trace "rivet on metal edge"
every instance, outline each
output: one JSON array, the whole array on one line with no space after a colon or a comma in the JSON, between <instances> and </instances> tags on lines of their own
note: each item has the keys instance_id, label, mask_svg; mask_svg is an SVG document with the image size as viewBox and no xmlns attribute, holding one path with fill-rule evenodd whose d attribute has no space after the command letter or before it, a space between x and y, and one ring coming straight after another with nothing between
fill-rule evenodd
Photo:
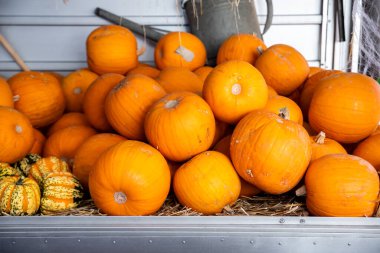
<instances>
[{"instance_id":1,"label":"rivet on metal edge","mask_svg":"<svg viewBox=\"0 0 380 253\"><path fill-rule=\"evenodd\" d=\"M352 246L351 245L350 241L349 243L347 243L348 246Z\"/></svg>"},{"instance_id":2,"label":"rivet on metal edge","mask_svg":"<svg viewBox=\"0 0 380 253\"><path fill-rule=\"evenodd\" d=\"M12 241L12 244L16 244L16 242L14 241Z\"/></svg>"},{"instance_id":3,"label":"rivet on metal edge","mask_svg":"<svg viewBox=\"0 0 380 253\"><path fill-rule=\"evenodd\" d=\"M300 219L300 223L305 223L305 219Z\"/></svg>"},{"instance_id":4,"label":"rivet on metal edge","mask_svg":"<svg viewBox=\"0 0 380 253\"><path fill-rule=\"evenodd\" d=\"M254 244L254 241L252 240L249 242L252 244Z\"/></svg>"},{"instance_id":5,"label":"rivet on metal edge","mask_svg":"<svg viewBox=\"0 0 380 253\"><path fill-rule=\"evenodd\" d=\"M48 240L43 241L46 243L48 243Z\"/></svg>"},{"instance_id":6,"label":"rivet on metal edge","mask_svg":"<svg viewBox=\"0 0 380 253\"><path fill-rule=\"evenodd\" d=\"M187 242L184 240L181 242L184 244Z\"/></svg>"},{"instance_id":7,"label":"rivet on metal edge","mask_svg":"<svg viewBox=\"0 0 380 253\"><path fill-rule=\"evenodd\" d=\"M277 244L281 246L283 244L280 242Z\"/></svg>"},{"instance_id":8,"label":"rivet on metal edge","mask_svg":"<svg viewBox=\"0 0 380 253\"><path fill-rule=\"evenodd\" d=\"M285 219L283 218L282 217L279 221L279 223L285 223Z\"/></svg>"},{"instance_id":9,"label":"rivet on metal edge","mask_svg":"<svg viewBox=\"0 0 380 253\"><path fill-rule=\"evenodd\" d=\"M114 239L113 244L116 244L116 241Z\"/></svg>"},{"instance_id":10,"label":"rivet on metal edge","mask_svg":"<svg viewBox=\"0 0 380 253\"><path fill-rule=\"evenodd\" d=\"M224 242L224 238L221 238L220 241L223 242Z\"/></svg>"},{"instance_id":11,"label":"rivet on metal edge","mask_svg":"<svg viewBox=\"0 0 380 253\"><path fill-rule=\"evenodd\" d=\"M314 242L313 241L313 245L316 245L318 243Z\"/></svg>"},{"instance_id":12,"label":"rivet on metal edge","mask_svg":"<svg viewBox=\"0 0 380 253\"><path fill-rule=\"evenodd\" d=\"M150 240L149 239L149 243L152 243L154 241Z\"/></svg>"}]
</instances>

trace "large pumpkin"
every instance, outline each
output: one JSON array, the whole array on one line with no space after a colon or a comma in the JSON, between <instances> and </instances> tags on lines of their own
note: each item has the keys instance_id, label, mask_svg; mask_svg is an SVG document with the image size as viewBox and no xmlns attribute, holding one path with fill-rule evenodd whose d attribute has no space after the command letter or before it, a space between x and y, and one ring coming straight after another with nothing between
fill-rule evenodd
<instances>
[{"instance_id":1,"label":"large pumpkin","mask_svg":"<svg viewBox=\"0 0 380 253\"><path fill-rule=\"evenodd\" d=\"M103 153L98 159L92 171L90 172L89 181L90 194L97 207L107 214L112 215L145 215L152 214L158 210L164 202L169 192L170 186L170 171L167 163L164 157L155 149L149 145L141 142L128 140L115 145Z\"/></svg>"},{"instance_id":2,"label":"large pumpkin","mask_svg":"<svg viewBox=\"0 0 380 253\"><path fill-rule=\"evenodd\" d=\"M255 64L256 60L263 51L267 48L263 41L256 36L252 34L234 34L227 38L221 45L218 50L217 59L217 65L227 61L234 60L240 60L248 62L253 65Z\"/></svg>"},{"instance_id":3,"label":"large pumpkin","mask_svg":"<svg viewBox=\"0 0 380 253\"><path fill-rule=\"evenodd\" d=\"M267 103L263 110L266 110L272 112L278 115L283 114L285 107L288 111L288 115L284 115L286 119L291 120L298 123L302 125L303 123L303 115L301 110L297 104L291 99L283 96L275 96L271 98L270 98Z\"/></svg>"},{"instance_id":4,"label":"large pumpkin","mask_svg":"<svg viewBox=\"0 0 380 253\"><path fill-rule=\"evenodd\" d=\"M152 105L166 94L165 90L152 78L142 75L131 75L127 77L111 90L106 99L105 104L105 111L108 121L115 130L120 134L130 139L141 140L145 140L144 127L144 122L145 116L148 110Z\"/></svg>"},{"instance_id":5,"label":"large pumpkin","mask_svg":"<svg viewBox=\"0 0 380 253\"><path fill-rule=\"evenodd\" d=\"M63 114L56 122L49 127L49 128L46 135L49 136L56 132L56 131L72 126L78 126L78 125L91 127L91 125L84 114L79 112L71 112Z\"/></svg>"},{"instance_id":6,"label":"large pumpkin","mask_svg":"<svg viewBox=\"0 0 380 253\"><path fill-rule=\"evenodd\" d=\"M376 128L380 120L380 88L378 84L374 79L359 73L343 73L336 74L322 80L318 85L314 93L309 110L309 122L312 128L318 131L324 131L326 135L335 140L344 143L352 143L360 141L370 135Z\"/></svg>"},{"instance_id":7,"label":"large pumpkin","mask_svg":"<svg viewBox=\"0 0 380 253\"><path fill-rule=\"evenodd\" d=\"M0 179L0 212L6 213L12 215L32 215L36 213L39 209L40 205L40 189L37 183L33 179L16 176L8 176Z\"/></svg>"},{"instance_id":8,"label":"large pumpkin","mask_svg":"<svg viewBox=\"0 0 380 253\"><path fill-rule=\"evenodd\" d=\"M62 85L66 100L67 104L66 107L66 111L71 112L82 112L83 99L88 88L92 83L94 81L98 78L98 75L92 72L87 69L80 69L69 74L63 78Z\"/></svg>"},{"instance_id":9,"label":"large pumpkin","mask_svg":"<svg viewBox=\"0 0 380 253\"><path fill-rule=\"evenodd\" d=\"M169 32L159 40L155 48L154 55L155 63L158 68L162 70L168 67L183 67L187 68L192 71L204 65L206 61L206 49L204 45L201 40L194 35L190 33L184 32Z\"/></svg>"},{"instance_id":10,"label":"large pumpkin","mask_svg":"<svg viewBox=\"0 0 380 253\"><path fill-rule=\"evenodd\" d=\"M173 183L174 191L177 198L182 205L189 207L196 211L206 214L211 214L220 213L225 206L234 203L237 199L239 195L241 186L239 178L230 161L225 155L215 151L206 151L194 157L189 161L182 165L175 173Z\"/></svg>"},{"instance_id":11,"label":"large pumpkin","mask_svg":"<svg viewBox=\"0 0 380 253\"><path fill-rule=\"evenodd\" d=\"M3 106L14 107L13 96L11 89L7 82L4 78L0 77L0 106Z\"/></svg>"},{"instance_id":12,"label":"large pumpkin","mask_svg":"<svg viewBox=\"0 0 380 253\"><path fill-rule=\"evenodd\" d=\"M311 157L311 145L308 134L304 128L299 124L289 120L284 119L271 112L263 111L256 111L249 114L240 121L233 132L230 149L231 157L236 170L243 179L264 191L271 194L281 194L287 192L297 185L305 173Z\"/></svg>"},{"instance_id":13,"label":"large pumpkin","mask_svg":"<svg viewBox=\"0 0 380 253\"><path fill-rule=\"evenodd\" d=\"M361 158L345 154L334 154L325 156L312 162L306 173L305 179L305 183L307 195L306 201L307 209L311 214L321 216L339 216L343 217L352 216L372 216L374 212L375 208L378 204L379 184L379 177L376 170L368 162Z\"/></svg>"},{"instance_id":14,"label":"large pumpkin","mask_svg":"<svg viewBox=\"0 0 380 253\"><path fill-rule=\"evenodd\" d=\"M29 170L27 174L30 178L34 179L41 187L42 185L44 180L50 173L57 172L70 172L70 168L66 162L56 157L45 157L38 160L30 166Z\"/></svg>"},{"instance_id":15,"label":"large pumpkin","mask_svg":"<svg viewBox=\"0 0 380 253\"><path fill-rule=\"evenodd\" d=\"M126 139L121 136L115 134L107 133L103 133L101 134L97 134L92 136L85 141L78 149L74 158L73 173L78 179L84 188L88 188L88 180L89 174L98 158L103 152L112 146Z\"/></svg>"},{"instance_id":16,"label":"large pumpkin","mask_svg":"<svg viewBox=\"0 0 380 253\"><path fill-rule=\"evenodd\" d=\"M39 130L35 129L33 129L34 135L34 142L32 147L29 153L34 154L42 154L42 152L46 139L46 138Z\"/></svg>"},{"instance_id":17,"label":"large pumpkin","mask_svg":"<svg viewBox=\"0 0 380 253\"><path fill-rule=\"evenodd\" d=\"M215 133L215 119L211 109L207 103L200 97L194 93L186 92L176 92L167 95L153 105L149 110L145 119L145 134L152 146L157 148L167 159L174 161L184 161L199 153L207 150L211 145L213 141Z\"/></svg>"},{"instance_id":18,"label":"large pumpkin","mask_svg":"<svg viewBox=\"0 0 380 253\"><path fill-rule=\"evenodd\" d=\"M21 72L9 78L8 82L14 96L14 104L15 108L26 115L29 119L33 126L37 128L44 127L54 122L63 114L65 107L65 99L61 85L57 79L52 75L48 73L36 72Z\"/></svg>"},{"instance_id":19,"label":"large pumpkin","mask_svg":"<svg viewBox=\"0 0 380 253\"><path fill-rule=\"evenodd\" d=\"M380 156L379 152L380 146L380 134L377 134L370 136L364 140L357 146L353 152L353 154L362 158L369 162L378 171L380 171Z\"/></svg>"},{"instance_id":20,"label":"large pumpkin","mask_svg":"<svg viewBox=\"0 0 380 253\"><path fill-rule=\"evenodd\" d=\"M125 78L123 75L111 73L107 73L102 75L95 80L90 86L87 90L83 100L83 111L86 117L93 127L101 131L111 131L112 129L106 117L105 112L105 101L108 94L121 80Z\"/></svg>"},{"instance_id":21,"label":"large pumpkin","mask_svg":"<svg viewBox=\"0 0 380 253\"><path fill-rule=\"evenodd\" d=\"M309 74L309 67L305 58L297 50L290 46L282 44L277 44L270 47L266 50L263 53L256 61L255 66L261 73L264 77L268 86L270 86L276 90L279 95L288 95L298 88L305 81Z\"/></svg>"},{"instance_id":22,"label":"large pumpkin","mask_svg":"<svg viewBox=\"0 0 380 253\"><path fill-rule=\"evenodd\" d=\"M312 148L312 153L311 162L323 156L330 154L347 154L347 152L342 145L337 142L334 140L327 138L324 132L320 132L317 136L312 136L310 137Z\"/></svg>"},{"instance_id":23,"label":"large pumpkin","mask_svg":"<svg viewBox=\"0 0 380 253\"><path fill-rule=\"evenodd\" d=\"M116 25L107 25L105 26L101 26L91 32L86 41L87 62L90 69L99 75L107 73L111 73L124 74L138 65L137 44L135 36L130 30L124 27Z\"/></svg>"},{"instance_id":24,"label":"large pumpkin","mask_svg":"<svg viewBox=\"0 0 380 253\"><path fill-rule=\"evenodd\" d=\"M10 107L6 107L0 106L0 141L1 145L0 152L0 162L5 162L10 163L15 162L25 156L29 151L32 147L34 142L34 135L33 128L30 122L26 116L18 111Z\"/></svg>"},{"instance_id":25,"label":"large pumpkin","mask_svg":"<svg viewBox=\"0 0 380 253\"><path fill-rule=\"evenodd\" d=\"M161 71L161 72L157 78L157 80L162 87L169 93L180 91L187 91L199 94L200 95L202 94L203 84L202 80L195 74L186 68L182 67L169 67Z\"/></svg>"},{"instance_id":26,"label":"large pumpkin","mask_svg":"<svg viewBox=\"0 0 380 253\"><path fill-rule=\"evenodd\" d=\"M243 61L229 61L216 66L206 79L203 89L203 96L212 109L217 119L229 123L236 123L248 113L254 110L263 108L266 104L268 99L268 89L265 81L263 77L257 69L248 63Z\"/></svg>"}]
</instances>

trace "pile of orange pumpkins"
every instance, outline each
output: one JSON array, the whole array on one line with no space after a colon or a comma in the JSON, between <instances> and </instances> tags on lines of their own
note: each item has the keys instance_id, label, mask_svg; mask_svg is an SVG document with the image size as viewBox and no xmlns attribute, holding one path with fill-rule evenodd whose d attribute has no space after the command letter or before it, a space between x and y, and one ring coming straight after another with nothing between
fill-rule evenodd
<instances>
[{"instance_id":1,"label":"pile of orange pumpkins","mask_svg":"<svg viewBox=\"0 0 380 253\"><path fill-rule=\"evenodd\" d=\"M49 189L45 186L54 173L70 177L71 186L63 185L61 179L52 180L56 187L70 187L75 190L69 192L57 190L51 206L70 208L83 196L81 184L101 211L109 215L153 215L163 204L171 188L181 204L204 214L220 213L226 205L232 204L241 196L252 196L261 192L276 195L293 192L304 184L307 208L313 216L372 216L377 208L379 191L380 149L380 88L376 81L362 74L310 67L304 57L293 47L279 43L267 48L263 41L250 34L237 34L226 39L219 49L216 67L206 66L206 49L202 42L192 34L184 32L171 32L159 39L154 52L155 66L139 63L138 58L145 50L138 48L134 34L122 26L109 25L99 27L88 36L86 44L88 68L75 71L64 77L56 73L31 71L18 73L8 79L0 79L0 161L5 169L0 170L0 212L19 215L36 213L27 211L28 195L30 184L26 179L37 179L31 174L4 173L19 168L13 165L25 161L31 153L43 156L29 165L37 175L42 197ZM54 163L35 164L55 157L68 165L62 170ZM17 213L11 209L18 204L20 209Z\"/></svg>"}]
</instances>

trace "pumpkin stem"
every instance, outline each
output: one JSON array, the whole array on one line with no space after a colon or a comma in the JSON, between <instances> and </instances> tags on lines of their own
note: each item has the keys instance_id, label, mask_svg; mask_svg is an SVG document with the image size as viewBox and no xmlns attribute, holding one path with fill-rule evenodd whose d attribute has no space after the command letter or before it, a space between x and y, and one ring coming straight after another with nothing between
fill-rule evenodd
<instances>
[{"instance_id":1,"label":"pumpkin stem","mask_svg":"<svg viewBox=\"0 0 380 253\"><path fill-rule=\"evenodd\" d=\"M127 197L125 193L121 192L115 192L114 194L114 198L115 202L119 204L123 204L127 201Z\"/></svg>"},{"instance_id":2,"label":"pumpkin stem","mask_svg":"<svg viewBox=\"0 0 380 253\"><path fill-rule=\"evenodd\" d=\"M261 55L263 54L263 49L260 45L259 47L258 45L257 50L260 56Z\"/></svg>"},{"instance_id":3,"label":"pumpkin stem","mask_svg":"<svg viewBox=\"0 0 380 253\"><path fill-rule=\"evenodd\" d=\"M238 83L234 83L236 84L233 84L231 91L233 95L239 95L241 92L241 85Z\"/></svg>"},{"instance_id":4,"label":"pumpkin stem","mask_svg":"<svg viewBox=\"0 0 380 253\"><path fill-rule=\"evenodd\" d=\"M17 185L22 185L23 183L24 177L20 176L17 181L16 184Z\"/></svg>"},{"instance_id":5,"label":"pumpkin stem","mask_svg":"<svg viewBox=\"0 0 380 253\"><path fill-rule=\"evenodd\" d=\"M20 99L20 95L14 95L13 98L13 102L18 102Z\"/></svg>"},{"instance_id":6,"label":"pumpkin stem","mask_svg":"<svg viewBox=\"0 0 380 253\"><path fill-rule=\"evenodd\" d=\"M318 144L324 144L326 136L326 135L322 130L315 138L315 142Z\"/></svg>"},{"instance_id":7,"label":"pumpkin stem","mask_svg":"<svg viewBox=\"0 0 380 253\"><path fill-rule=\"evenodd\" d=\"M146 49L146 47L144 43L141 48L138 50L137 51L137 55L140 56L145 53Z\"/></svg>"},{"instance_id":8,"label":"pumpkin stem","mask_svg":"<svg viewBox=\"0 0 380 253\"><path fill-rule=\"evenodd\" d=\"M15 126L15 131L20 134L20 132L21 134L23 130L22 126L18 125Z\"/></svg>"},{"instance_id":9,"label":"pumpkin stem","mask_svg":"<svg viewBox=\"0 0 380 253\"><path fill-rule=\"evenodd\" d=\"M73 89L73 93L76 95L80 94L82 91L83 90L79 87L77 87Z\"/></svg>"},{"instance_id":10,"label":"pumpkin stem","mask_svg":"<svg viewBox=\"0 0 380 253\"><path fill-rule=\"evenodd\" d=\"M290 120L290 113L287 107L284 107L279 109L279 114L277 115L284 119L289 120Z\"/></svg>"},{"instance_id":11,"label":"pumpkin stem","mask_svg":"<svg viewBox=\"0 0 380 253\"><path fill-rule=\"evenodd\" d=\"M191 62L194 58L194 53L190 50L182 46L179 46L175 51L175 53L179 54L186 62Z\"/></svg>"},{"instance_id":12,"label":"pumpkin stem","mask_svg":"<svg viewBox=\"0 0 380 253\"><path fill-rule=\"evenodd\" d=\"M302 186L298 188L295 192L296 196L306 196L306 189L305 185L302 185Z\"/></svg>"},{"instance_id":13,"label":"pumpkin stem","mask_svg":"<svg viewBox=\"0 0 380 253\"><path fill-rule=\"evenodd\" d=\"M165 103L165 107L166 109L170 109L176 107L179 103L179 101L177 100L170 100Z\"/></svg>"}]
</instances>

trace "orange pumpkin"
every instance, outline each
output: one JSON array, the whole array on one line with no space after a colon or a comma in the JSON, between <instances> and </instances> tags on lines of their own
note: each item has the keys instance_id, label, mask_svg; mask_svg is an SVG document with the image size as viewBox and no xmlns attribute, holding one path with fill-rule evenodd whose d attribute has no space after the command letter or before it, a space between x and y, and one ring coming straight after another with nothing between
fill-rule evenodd
<instances>
[{"instance_id":1,"label":"orange pumpkin","mask_svg":"<svg viewBox=\"0 0 380 253\"><path fill-rule=\"evenodd\" d=\"M159 99L166 95L165 90L152 78L142 75L130 75L123 80L115 87L111 90L106 99L105 104L105 110L106 116L111 126L120 134L130 139L141 140L145 140L144 127L144 122L145 116L149 108Z\"/></svg>"},{"instance_id":2,"label":"orange pumpkin","mask_svg":"<svg viewBox=\"0 0 380 253\"><path fill-rule=\"evenodd\" d=\"M167 95L153 105L149 110L145 119L145 134L152 146L157 148L167 159L174 161L184 161L199 153L207 150L211 146L215 133L215 119L211 109L207 103L199 96L189 92L176 92Z\"/></svg>"},{"instance_id":3,"label":"orange pumpkin","mask_svg":"<svg viewBox=\"0 0 380 253\"><path fill-rule=\"evenodd\" d=\"M0 141L1 145L0 152L0 162L11 163L15 162L24 157L29 151L33 147L34 137L33 128L30 122L26 116L13 108L9 107L0 106Z\"/></svg>"},{"instance_id":4,"label":"orange pumpkin","mask_svg":"<svg viewBox=\"0 0 380 253\"><path fill-rule=\"evenodd\" d=\"M315 74L319 72L324 71L325 69L318 67L311 66L310 69L310 71L308 77L309 78Z\"/></svg>"},{"instance_id":5,"label":"orange pumpkin","mask_svg":"<svg viewBox=\"0 0 380 253\"><path fill-rule=\"evenodd\" d=\"M273 97L278 96L277 92L271 87L270 86L266 86L268 87L268 99L272 98Z\"/></svg>"},{"instance_id":6,"label":"orange pumpkin","mask_svg":"<svg viewBox=\"0 0 380 253\"><path fill-rule=\"evenodd\" d=\"M307 117L312 97L316 88L320 82L322 80L326 78L335 74L342 73L341 71L335 70L323 70L308 78L304 86L300 96L299 104L303 113Z\"/></svg>"},{"instance_id":7,"label":"orange pumpkin","mask_svg":"<svg viewBox=\"0 0 380 253\"><path fill-rule=\"evenodd\" d=\"M7 82L4 78L0 77L0 106L3 106L14 107L13 96L12 92Z\"/></svg>"},{"instance_id":8,"label":"orange pumpkin","mask_svg":"<svg viewBox=\"0 0 380 253\"><path fill-rule=\"evenodd\" d=\"M312 136L310 137L312 148L312 154L311 161L313 161L323 156L330 154L347 154L347 152L342 145L337 142L334 140L327 138L324 132L320 132L317 136Z\"/></svg>"},{"instance_id":9,"label":"orange pumpkin","mask_svg":"<svg viewBox=\"0 0 380 253\"><path fill-rule=\"evenodd\" d=\"M33 154L42 154L42 152L46 139L46 138L39 130L35 129L33 129L34 135L34 141L33 145L31 149L28 153Z\"/></svg>"},{"instance_id":10,"label":"orange pumpkin","mask_svg":"<svg viewBox=\"0 0 380 253\"><path fill-rule=\"evenodd\" d=\"M218 121L220 120L215 120L215 133L213 141L211 146L213 146L218 142L225 136L230 133L232 133L232 127L228 124L224 122Z\"/></svg>"},{"instance_id":11,"label":"orange pumpkin","mask_svg":"<svg viewBox=\"0 0 380 253\"><path fill-rule=\"evenodd\" d=\"M82 112L82 107L84 96L88 88L92 83L94 81L98 78L98 75L92 72L87 69L80 69L69 74L63 79L62 84L63 89L67 103L66 107L66 111L71 112Z\"/></svg>"},{"instance_id":12,"label":"orange pumpkin","mask_svg":"<svg viewBox=\"0 0 380 253\"><path fill-rule=\"evenodd\" d=\"M133 74L140 74L145 75L152 78L156 78L159 76L160 72L158 69L147 64L143 64L139 63L137 67L134 68L128 72L128 75Z\"/></svg>"},{"instance_id":13,"label":"orange pumpkin","mask_svg":"<svg viewBox=\"0 0 380 253\"><path fill-rule=\"evenodd\" d=\"M225 155L215 151L206 151L194 157L189 161L184 164L176 171L173 182L173 186L176 197L182 205L189 207L196 211L206 214L211 214L220 213L226 205L233 204L237 199L239 195L241 186L240 183L239 178L230 161Z\"/></svg>"},{"instance_id":14,"label":"orange pumpkin","mask_svg":"<svg viewBox=\"0 0 380 253\"><path fill-rule=\"evenodd\" d=\"M234 60L240 60L248 62L253 65L255 64L256 60L263 51L267 48L263 41L255 35L251 34L234 34L227 38L220 46L218 50L217 57L217 65L227 61Z\"/></svg>"},{"instance_id":15,"label":"orange pumpkin","mask_svg":"<svg viewBox=\"0 0 380 253\"><path fill-rule=\"evenodd\" d=\"M305 178L305 182L307 195L306 200L307 209L311 214L321 216L337 216L342 217L356 216L358 217L363 216L367 217L373 215L376 206L378 202L377 198L379 193L379 177L376 171L370 163L358 157L345 154L332 154L320 158L311 163L307 171Z\"/></svg>"},{"instance_id":16,"label":"orange pumpkin","mask_svg":"<svg viewBox=\"0 0 380 253\"><path fill-rule=\"evenodd\" d=\"M48 137L45 143L43 154L44 157L51 156L55 156L67 162L72 167L74 157L79 146L86 141L89 137L96 134L96 131L90 127L77 125L79 126L73 126L62 129L54 133Z\"/></svg>"},{"instance_id":17,"label":"orange pumpkin","mask_svg":"<svg viewBox=\"0 0 380 253\"><path fill-rule=\"evenodd\" d=\"M378 152L378 151L380 147L380 135L376 134L368 137L357 146L353 152L353 155L359 156L367 161L378 171L380 171L380 156Z\"/></svg>"},{"instance_id":18,"label":"orange pumpkin","mask_svg":"<svg viewBox=\"0 0 380 253\"><path fill-rule=\"evenodd\" d=\"M204 82L213 69L213 67L207 66L203 66L193 71L200 79Z\"/></svg>"},{"instance_id":19,"label":"orange pumpkin","mask_svg":"<svg viewBox=\"0 0 380 253\"><path fill-rule=\"evenodd\" d=\"M374 79L359 73L343 73L336 74L322 80L318 85L314 93L309 110L309 122L312 128L318 131L323 131L331 138L339 142L346 143L352 143L360 141L370 135L376 128L380 120L380 88L378 84Z\"/></svg>"},{"instance_id":20,"label":"orange pumpkin","mask_svg":"<svg viewBox=\"0 0 380 253\"><path fill-rule=\"evenodd\" d=\"M48 73L55 77L61 84L62 82L62 81L64 77L64 76L56 72L46 72Z\"/></svg>"},{"instance_id":21,"label":"orange pumpkin","mask_svg":"<svg viewBox=\"0 0 380 253\"><path fill-rule=\"evenodd\" d=\"M264 108L268 99L268 89L264 79L260 72L250 64L244 61L230 61L221 64L214 68L206 80L203 89L203 96L210 106L218 120L232 124L236 123L248 113L254 110Z\"/></svg>"},{"instance_id":22,"label":"orange pumpkin","mask_svg":"<svg viewBox=\"0 0 380 253\"><path fill-rule=\"evenodd\" d=\"M183 67L188 69L192 71L204 65L206 61L206 49L204 45L201 40L194 35L190 33L184 32L169 32L159 40L155 48L154 55L155 63L158 68L162 70L168 67Z\"/></svg>"},{"instance_id":23,"label":"orange pumpkin","mask_svg":"<svg viewBox=\"0 0 380 253\"><path fill-rule=\"evenodd\" d=\"M121 80L125 78L123 75L111 73L107 73L109 74L104 74L97 78L90 86L87 90L83 100L83 111L86 117L93 127L101 131L110 131L113 129L109 123L105 114L105 101L108 94Z\"/></svg>"},{"instance_id":24,"label":"orange pumpkin","mask_svg":"<svg viewBox=\"0 0 380 253\"><path fill-rule=\"evenodd\" d=\"M101 26L92 31L88 37L86 42L87 62L90 69L91 70L99 75L107 73L111 73L124 74L137 66L138 62L137 42L133 33L128 29L124 27L116 25L107 25L105 26Z\"/></svg>"},{"instance_id":25,"label":"orange pumpkin","mask_svg":"<svg viewBox=\"0 0 380 253\"><path fill-rule=\"evenodd\" d=\"M91 126L87 119L83 113L75 112L69 112L71 113L67 113L63 114L53 125L52 124L48 130L46 135L49 136L56 132L57 131L68 127L73 126L81 125L90 127Z\"/></svg>"},{"instance_id":26,"label":"orange pumpkin","mask_svg":"<svg viewBox=\"0 0 380 253\"><path fill-rule=\"evenodd\" d=\"M170 67L161 71L161 72L157 79L156 79L163 88L169 93L180 91L187 91L199 94L200 95L202 94L203 84L202 80L195 74L189 70L185 68L181 67Z\"/></svg>"},{"instance_id":27,"label":"orange pumpkin","mask_svg":"<svg viewBox=\"0 0 380 253\"><path fill-rule=\"evenodd\" d=\"M116 134L106 133L97 134L90 137L79 147L75 155L74 160L73 169L73 173L79 180L81 184L84 188L88 188L88 179L90 171L92 170L98 157L105 151L114 145L120 142L125 140L125 138Z\"/></svg>"},{"instance_id":28,"label":"orange pumpkin","mask_svg":"<svg viewBox=\"0 0 380 253\"><path fill-rule=\"evenodd\" d=\"M164 202L169 192L170 186L170 171L167 163L164 157L155 149L147 144L136 141L127 140L115 145L103 153L98 159L94 167L89 176L89 187L91 196L97 207L101 209L104 213L111 215L145 215L152 214L158 210Z\"/></svg>"},{"instance_id":29,"label":"orange pumpkin","mask_svg":"<svg viewBox=\"0 0 380 253\"><path fill-rule=\"evenodd\" d=\"M268 86L270 86L276 90L279 95L289 95L299 87L305 81L309 74L309 67L305 58L295 48L282 44L277 44L270 47L262 53L256 61L255 66L261 73L264 77Z\"/></svg>"},{"instance_id":30,"label":"orange pumpkin","mask_svg":"<svg viewBox=\"0 0 380 253\"><path fill-rule=\"evenodd\" d=\"M282 114L285 108L287 109L288 113L289 114L285 115L285 119L293 121L298 123L302 125L303 123L303 117L302 112L298 105L292 100L289 98L282 96L275 96L277 97L270 98L267 103L263 110L266 110L272 112L278 115Z\"/></svg>"},{"instance_id":31,"label":"orange pumpkin","mask_svg":"<svg viewBox=\"0 0 380 253\"><path fill-rule=\"evenodd\" d=\"M37 128L44 127L54 122L63 114L65 107L65 100L62 88L58 80L52 75L48 73L36 72L28 71L30 72L21 72L11 77L8 81L13 94L15 103L14 104L15 108L27 116L34 127Z\"/></svg>"},{"instance_id":32,"label":"orange pumpkin","mask_svg":"<svg viewBox=\"0 0 380 253\"><path fill-rule=\"evenodd\" d=\"M256 111L249 114L240 121L236 127L232 135L230 151L232 160L236 170L243 179L264 191L271 194L281 194L293 189L302 178L311 158L311 145L308 134L304 128L299 124L289 120L284 119L271 112L263 111Z\"/></svg>"},{"instance_id":33,"label":"orange pumpkin","mask_svg":"<svg viewBox=\"0 0 380 253\"><path fill-rule=\"evenodd\" d=\"M380 124L376 129L371 135L375 135L380 134Z\"/></svg>"}]
</instances>

